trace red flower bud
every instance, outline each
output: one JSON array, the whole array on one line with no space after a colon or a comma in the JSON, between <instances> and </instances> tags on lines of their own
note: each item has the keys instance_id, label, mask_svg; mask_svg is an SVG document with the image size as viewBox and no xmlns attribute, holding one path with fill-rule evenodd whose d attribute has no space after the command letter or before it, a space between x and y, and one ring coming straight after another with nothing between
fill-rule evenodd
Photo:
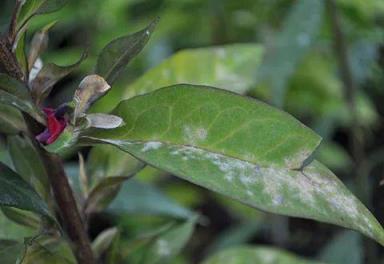
<instances>
[{"instance_id":1,"label":"red flower bud","mask_svg":"<svg viewBox=\"0 0 384 264\"><path fill-rule=\"evenodd\" d=\"M43 110L46 115L47 121L47 127L43 132L36 136L36 139L40 142L44 144L50 144L54 142L60 135L65 128L67 124L67 120L66 119L62 113L58 113L58 111L51 108L44 108Z\"/></svg>"}]
</instances>

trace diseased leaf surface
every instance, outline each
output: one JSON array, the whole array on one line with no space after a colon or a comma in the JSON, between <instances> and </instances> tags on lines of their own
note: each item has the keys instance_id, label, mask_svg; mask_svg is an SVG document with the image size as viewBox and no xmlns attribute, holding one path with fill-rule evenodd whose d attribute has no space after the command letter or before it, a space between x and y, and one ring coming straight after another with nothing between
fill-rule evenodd
<instances>
[{"instance_id":1,"label":"diseased leaf surface","mask_svg":"<svg viewBox=\"0 0 384 264\"><path fill-rule=\"evenodd\" d=\"M112 113L124 118L125 126L114 130L104 131L99 130L84 137L85 140L113 144L151 165L167 171L187 180L233 198L251 206L270 212L313 219L338 225L357 230L383 244L384 240L384 231L377 221L358 199L354 197L332 172L316 161L311 161L310 156L320 142L320 138L309 129L288 114L255 100L243 97L217 89L190 85L176 85L122 102Z\"/></svg>"}]
</instances>

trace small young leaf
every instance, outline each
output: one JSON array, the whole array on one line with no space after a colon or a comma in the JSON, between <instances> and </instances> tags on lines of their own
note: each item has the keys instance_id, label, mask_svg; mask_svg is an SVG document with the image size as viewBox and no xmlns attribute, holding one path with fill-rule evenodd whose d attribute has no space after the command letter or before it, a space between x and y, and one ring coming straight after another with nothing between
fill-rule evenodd
<instances>
[{"instance_id":1,"label":"small young leaf","mask_svg":"<svg viewBox=\"0 0 384 264\"><path fill-rule=\"evenodd\" d=\"M92 249L98 258L99 257L109 248L112 243L118 232L118 230L116 227L112 227L105 230L98 235L92 243Z\"/></svg>"},{"instance_id":2,"label":"small young leaf","mask_svg":"<svg viewBox=\"0 0 384 264\"><path fill-rule=\"evenodd\" d=\"M79 66L84 59L86 58L86 54L84 53L79 60L75 63L71 65L67 66L59 66L52 63L47 64L43 66L41 70L37 75L30 83L32 95L37 104L40 105L49 94L52 88L58 81L66 76Z\"/></svg>"},{"instance_id":3,"label":"small young leaf","mask_svg":"<svg viewBox=\"0 0 384 264\"><path fill-rule=\"evenodd\" d=\"M194 183L228 196L256 208L275 213L318 220L357 230L384 245L384 230L367 208L342 184L333 173L316 161L312 161L311 155L320 143L320 137L288 114L258 101L221 90L207 87L188 85L174 85L123 102L112 112L125 120L126 126L112 130L100 130L83 137L88 140L113 144L155 167L165 170Z\"/></svg>"},{"instance_id":4,"label":"small young leaf","mask_svg":"<svg viewBox=\"0 0 384 264\"><path fill-rule=\"evenodd\" d=\"M86 201L84 208L85 213L89 214L89 213L102 211L104 209L109 205L119 192L122 183L131 177L126 177L118 176L116 177L107 177L103 179L94 187L90 193L88 198Z\"/></svg>"},{"instance_id":5,"label":"small young leaf","mask_svg":"<svg viewBox=\"0 0 384 264\"><path fill-rule=\"evenodd\" d=\"M148 41L157 24L159 19L155 19L144 29L131 35L126 36L118 38L112 41L104 47L99 56L96 67L96 74L100 75L106 79L108 83L112 84L116 79L125 67L144 47Z\"/></svg>"},{"instance_id":6,"label":"small young leaf","mask_svg":"<svg viewBox=\"0 0 384 264\"><path fill-rule=\"evenodd\" d=\"M170 263L173 258L181 251L188 241L192 235L197 218L193 217L183 223L176 224L162 230L153 238L149 242L145 243L135 251L131 252L129 256L129 263L138 264L155 264Z\"/></svg>"},{"instance_id":7,"label":"small young leaf","mask_svg":"<svg viewBox=\"0 0 384 264\"><path fill-rule=\"evenodd\" d=\"M96 113L94 114L87 114L85 118L87 119L90 128L91 127L105 129L113 129L121 126L125 124L124 123L123 119L117 116L108 114Z\"/></svg>"},{"instance_id":8,"label":"small young leaf","mask_svg":"<svg viewBox=\"0 0 384 264\"><path fill-rule=\"evenodd\" d=\"M49 13L54 12L60 9L66 4L67 0L26 0L23 6L22 6L20 14L18 19L19 23L19 30L27 24L27 23L34 15L45 14Z\"/></svg>"},{"instance_id":9,"label":"small young leaf","mask_svg":"<svg viewBox=\"0 0 384 264\"><path fill-rule=\"evenodd\" d=\"M26 34L24 33L25 34L21 34L20 39L13 45L16 45L15 54L18 62L25 77L26 75L27 77L28 69L28 62L26 56L26 47L25 49L26 41Z\"/></svg>"},{"instance_id":10,"label":"small young leaf","mask_svg":"<svg viewBox=\"0 0 384 264\"><path fill-rule=\"evenodd\" d=\"M60 9L66 4L68 0L42 0L44 1L39 0L42 2L38 8L35 13L38 14L45 14L54 12Z\"/></svg>"},{"instance_id":11,"label":"small young leaf","mask_svg":"<svg viewBox=\"0 0 384 264\"><path fill-rule=\"evenodd\" d=\"M41 222L39 217L31 212L10 207L1 207L1 209L4 215L9 219L16 223L32 228L36 230L41 227Z\"/></svg>"},{"instance_id":12,"label":"small young leaf","mask_svg":"<svg viewBox=\"0 0 384 264\"><path fill-rule=\"evenodd\" d=\"M34 212L43 215L50 217L46 204L43 201L28 183L26 182L17 174L2 163L0 163L0 205L14 207Z\"/></svg>"},{"instance_id":13,"label":"small young leaf","mask_svg":"<svg viewBox=\"0 0 384 264\"><path fill-rule=\"evenodd\" d=\"M74 120L83 115L88 109L91 104L106 93L111 87L103 78L97 75L88 75L80 83L78 88L75 93L74 98L75 107L74 116Z\"/></svg>"},{"instance_id":14,"label":"small young leaf","mask_svg":"<svg viewBox=\"0 0 384 264\"><path fill-rule=\"evenodd\" d=\"M221 251L215 255L202 262L202 264L220 264L224 263L229 264L237 264L248 263L252 259L252 263L263 264L268 264L272 263L279 264L321 264L321 262L313 261L298 257L286 251L269 247L260 246L256 247L248 246L240 246Z\"/></svg>"},{"instance_id":15,"label":"small young leaf","mask_svg":"<svg viewBox=\"0 0 384 264\"><path fill-rule=\"evenodd\" d=\"M54 21L45 26L42 30L38 31L32 38L30 50L28 56L28 70L30 71L35 63L37 59L44 51L47 48L48 44L48 33L49 29L53 27L55 25L56 21Z\"/></svg>"},{"instance_id":16,"label":"small young leaf","mask_svg":"<svg viewBox=\"0 0 384 264\"><path fill-rule=\"evenodd\" d=\"M87 167L87 172L90 179L90 186L94 187L106 178L113 176L127 176L132 175L136 173L143 168L144 164L140 161L129 154L120 150L119 150L112 146L106 145L93 146L89 154L86 167Z\"/></svg>"}]
</instances>

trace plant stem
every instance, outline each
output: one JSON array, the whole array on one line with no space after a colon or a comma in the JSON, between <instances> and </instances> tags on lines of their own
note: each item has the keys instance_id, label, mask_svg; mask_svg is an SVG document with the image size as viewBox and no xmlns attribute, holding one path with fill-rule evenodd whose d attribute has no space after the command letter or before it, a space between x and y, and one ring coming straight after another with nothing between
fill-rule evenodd
<instances>
[{"instance_id":1,"label":"plant stem","mask_svg":"<svg viewBox=\"0 0 384 264\"><path fill-rule=\"evenodd\" d=\"M359 139L359 123L356 105L356 101L357 87L354 80L348 57L348 49L345 38L340 21L339 14L337 7L334 0L328 0L326 1L330 17L331 25L334 41L334 51L336 56L338 60L340 72L344 87L344 94L347 105L352 118L351 141L352 154L355 162L356 167L363 159L363 147L362 143Z\"/></svg>"},{"instance_id":2,"label":"plant stem","mask_svg":"<svg viewBox=\"0 0 384 264\"><path fill-rule=\"evenodd\" d=\"M93 264L95 261L88 237L74 197L66 175L64 171L61 159L58 155L51 154L43 150L41 153L44 160L51 185L57 204L60 210L61 218L65 229L74 246L74 252L79 264Z\"/></svg>"},{"instance_id":3,"label":"plant stem","mask_svg":"<svg viewBox=\"0 0 384 264\"><path fill-rule=\"evenodd\" d=\"M97 263L93 254L88 236L77 206L72 190L69 184L68 179L65 173L61 159L58 155L49 153L40 147L39 143L34 139L34 135L38 132L38 124L24 113L24 118L27 124L33 142L45 164L45 169L49 178L50 183L59 211L64 228L68 236L72 243L74 254L79 264L92 264Z\"/></svg>"}]
</instances>

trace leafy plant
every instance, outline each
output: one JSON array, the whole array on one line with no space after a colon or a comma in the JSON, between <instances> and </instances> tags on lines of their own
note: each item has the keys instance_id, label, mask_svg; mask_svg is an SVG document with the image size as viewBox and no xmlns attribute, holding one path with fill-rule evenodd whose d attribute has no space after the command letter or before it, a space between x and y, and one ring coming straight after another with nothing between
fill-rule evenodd
<instances>
[{"instance_id":1,"label":"leafy plant","mask_svg":"<svg viewBox=\"0 0 384 264\"><path fill-rule=\"evenodd\" d=\"M143 50L158 24L158 17L138 32L113 40L100 51L94 70L82 79L70 100L55 107L47 104L50 94L58 88L59 81L76 69L86 58L86 51L73 65L63 66L43 62L41 57L48 44L48 32L56 22L51 22L37 31L29 43L26 33L31 20L37 15L58 11L67 1L49 0L17 0L7 29L0 39L0 131L6 140L7 147L0 164L0 203L2 210L0 220L8 225L16 225L15 230L26 228L24 244L20 239L20 233L15 232L9 237L0 237L0 257L1 263L120 263L168 263L176 257L191 237L195 226L206 222L204 216L184 207L150 185L133 179L138 173L156 177L163 171L254 208L276 214L311 219L355 230L384 246L384 229L372 214L325 165L315 159L315 151L320 147L321 137L291 115L256 99L243 95L262 82L271 83L271 92L278 94L272 101L277 105L282 106L287 80L308 49L320 26L324 6L322 1L299 1L292 10L278 42L287 43L293 52L285 54L286 46L276 47L277 52L265 51L259 44L239 44L182 51L140 77L121 92L123 99L110 113L91 111L92 105L109 93L129 62ZM88 228L94 215L99 213L116 214L135 212L173 218L170 222L159 221L155 229L151 224L147 229L144 220L140 232L130 234L129 240L120 239L122 231L114 224L99 231L91 240ZM245 263L250 259L259 263L316 263L273 248L242 246L217 253L202 263ZM322 10L305 27L293 30L297 17L307 16L308 6ZM64 164L65 156L79 151L77 166ZM275 70L270 70L281 60L289 60L290 64L279 67L282 78L274 79ZM83 159L84 147L91 147L87 160ZM332 247L324 255L325 260L332 251ZM298 40L305 48L296 48ZM261 67L255 79L256 68Z\"/></svg>"}]
</instances>

